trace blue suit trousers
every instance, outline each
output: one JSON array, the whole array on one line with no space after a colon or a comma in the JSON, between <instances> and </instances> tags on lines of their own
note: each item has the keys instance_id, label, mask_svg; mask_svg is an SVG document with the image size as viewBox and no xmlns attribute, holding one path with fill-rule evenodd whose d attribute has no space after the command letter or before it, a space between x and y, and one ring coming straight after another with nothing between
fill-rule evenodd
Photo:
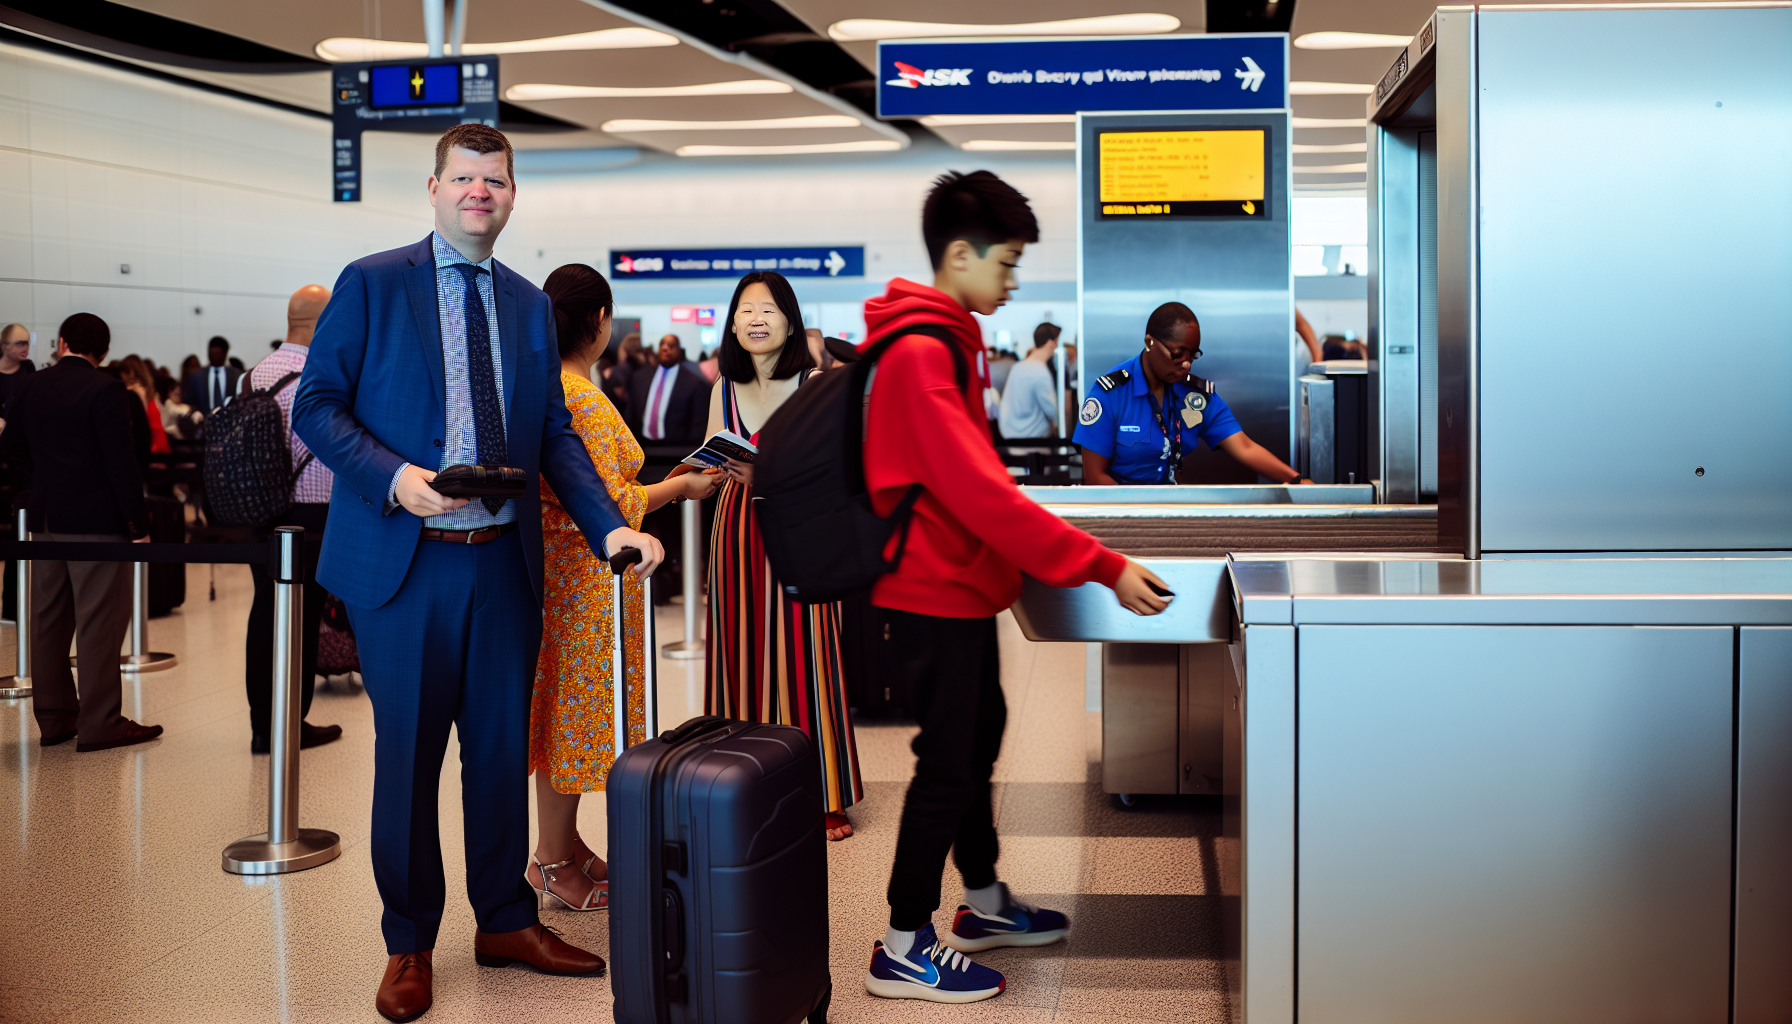
<instances>
[{"instance_id":1,"label":"blue suit trousers","mask_svg":"<svg viewBox=\"0 0 1792 1024\"><path fill-rule=\"evenodd\" d=\"M480 931L511 932L538 923L534 894L525 879L529 848L528 725L533 678L540 644L541 616L517 532L479 546L422 540L397 594L377 609L347 605L357 639L366 689L374 710L376 740L371 849L375 878L384 906L382 928L389 955L434 949L444 908L445 882L438 822L439 781L451 726L457 731L460 749L467 889Z\"/></svg>"}]
</instances>

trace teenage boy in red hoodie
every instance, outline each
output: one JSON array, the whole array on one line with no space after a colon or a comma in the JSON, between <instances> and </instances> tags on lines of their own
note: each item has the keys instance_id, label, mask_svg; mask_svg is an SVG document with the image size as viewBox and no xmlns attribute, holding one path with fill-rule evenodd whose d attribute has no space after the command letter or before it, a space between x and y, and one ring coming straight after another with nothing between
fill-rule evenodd
<instances>
[{"instance_id":1,"label":"teenage boy in red hoodie","mask_svg":"<svg viewBox=\"0 0 1792 1024\"><path fill-rule=\"evenodd\" d=\"M864 452L865 477L876 512L888 516L911 484L922 484L900 565L875 585L872 603L886 609L921 731L911 746L918 760L904 805L888 898L892 912L884 940L875 945L865 987L876 996L964 1003L992 997L1006 988L1002 975L963 954L1004 945L1039 946L1061 939L1069 926L1064 914L1021 903L996 878L997 845L989 784L1005 724L994 617L1017 600L1023 571L1053 586L1074 587L1093 581L1112 588L1121 604L1138 614L1158 614L1168 603L1149 587L1163 583L1141 566L1106 548L1020 493L993 448L982 399L981 329L970 313L992 314L1017 286L1013 272L1026 245L1038 240L1038 224L1024 196L988 171L938 178L924 205L921 228L935 272L933 288L900 279L865 306L868 346L892 333L928 324L948 328L969 372L961 388L947 341L921 333L902 337L880 357L871 388ZM943 938L933 927L949 847L962 877L966 900Z\"/></svg>"}]
</instances>

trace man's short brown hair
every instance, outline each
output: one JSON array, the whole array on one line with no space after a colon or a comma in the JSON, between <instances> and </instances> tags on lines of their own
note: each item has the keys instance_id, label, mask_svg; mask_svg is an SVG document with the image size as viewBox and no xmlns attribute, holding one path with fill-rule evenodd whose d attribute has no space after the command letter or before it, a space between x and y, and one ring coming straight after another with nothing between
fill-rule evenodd
<instances>
[{"instance_id":1,"label":"man's short brown hair","mask_svg":"<svg viewBox=\"0 0 1792 1024\"><path fill-rule=\"evenodd\" d=\"M506 136L495 128L476 123L466 123L452 127L439 138L436 148L434 176L439 179L442 174L451 148L463 148L479 154L487 154L502 150L505 154L507 174L514 182L514 151Z\"/></svg>"}]
</instances>

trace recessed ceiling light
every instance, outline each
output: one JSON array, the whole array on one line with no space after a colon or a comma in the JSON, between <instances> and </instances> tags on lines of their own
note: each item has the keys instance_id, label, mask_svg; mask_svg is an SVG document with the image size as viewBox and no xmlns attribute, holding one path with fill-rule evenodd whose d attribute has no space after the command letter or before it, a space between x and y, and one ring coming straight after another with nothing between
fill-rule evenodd
<instances>
[{"instance_id":1,"label":"recessed ceiling light","mask_svg":"<svg viewBox=\"0 0 1792 1024\"><path fill-rule=\"evenodd\" d=\"M1294 116L1291 120L1292 127L1298 129L1364 128L1367 124L1367 118L1323 118Z\"/></svg>"},{"instance_id":2,"label":"recessed ceiling light","mask_svg":"<svg viewBox=\"0 0 1792 1024\"><path fill-rule=\"evenodd\" d=\"M1303 34L1294 38L1293 47L1316 50L1337 50L1404 47L1411 41L1411 36L1343 31L1323 31Z\"/></svg>"},{"instance_id":3,"label":"recessed ceiling light","mask_svg":"<svg viewBox=\"0 0 1792 1024\"><path fill-rule=\"evenodd\" d=\"M1074 114L1051 114L1029 115L929 115L918 119L921 124L932 127L969 126L976 125L1017 124L1074 123L1076 119Z\"/></svg>"},{"instance_id":4,"label":"recessed ceiling light","mask_svg":"<svg viewBox=\"0 0 1792 1024\"><path fill-rule=\"evenodd\" d=\"M1327 95L1366 95L1373 91L1373 85L1365 83L1322 82L1311 81L1290 81L1289 86L1289 94L1298 96Z\"/></svg>"},{"instance_id":5,"label":"recessed ceiling light","mask_svg":"<svg viewBox=\"0 0 1792 1024\"><path fill-rule=\"evenodd\" d=\"M1356 142L1331 145L1305 144L1294 144L1290 147L1292 153L1299 154L1366 152L1366 142Z\"/></svg>"},{"instance_id":6,"label":"recessed ceiling light","mask_svg":"<svg viewBox=\"0 0 1792 1024\"><path fill-rule=\"evenodd\" d=\"M1366 163L1319 165L1311 166L1297 165L1292 168L1295 174L1331 174L1366 173L1367 167Z\"/></svg>"},{"instance_id":7,"label":"recessed ceiling light","mask_svg":"<svg viewBox=\"0 0 1792 1024\"><path fill-rule=\"evenodd\" d=\"M980 140L970 140L961 144L960 149L968 151L1070 151L1076 148L1075 141Z\"/></svg>"},{"instance_id":8,"label":"recessed ceiling light","mask_svg":"<svg viewBox=\"0 0 1792 1024\"><path fill-rule=\"evenodd\" d=\"M597 98L652 98L787 94L793 92L793 86L769 78L682 86L644 87L613 87L526 83L509 87L504 94L508 100L525 102L564 99Z\"/></svg>"},{"instance_id":9,"label":"recessed ceiling light","mask_svg":"<svg viewBox=\"0 0 1792 1024\"><path fill-rule=\"evenodd\" d=\"M882 152L902 149L902 143L892 140L865 140L865 141L798 145L764 146L692 145L677 147L675 154L682 157L822 154L839 153Z\"/></svg>"},{"instance_id":10,"label":"recessed ceiling light","mask_svg":"<svg viewBox=\"0 0 1792 1024\"><path fill-rule=\"evenodd\" d=\"M814 115L747 120L697 121L673 120L617 119L604 122L600 129L606 133L623 134L669 131L703 131L844 128L861 127L862 123L858 118L846 115Z\"/></svg>"},{"instance_id":11,"label":"recessed ceiling light","mask_svg":"<svg viewBox=\"0 0 1792 1024\"><path fill-rule=\"evenodd\" d=\"M891 39L972 36L1106 35L1157 34L1177 31L1182 22L1171 15L1152 13L1136 13L1041 22L998 24L957 24L874 19L848 19L831 24L827 32L836 41L849 42Z\"/></svg>"},{"instance_id":12,"label":"recessed ceiling light","mask_svg":"<svg viewBox=\"0 0 1792 1024\"><path fill-rule=\"evenodd\" d=\"M661 47L679 45L676 37L649 28L625 27L566 35L502 42L464 43L462 54L471 55ZM330 37L319 42L314 49L320 59L337 63L427 57L429 53L427 43L348 37Z\"/></svg>"}]
</instances>

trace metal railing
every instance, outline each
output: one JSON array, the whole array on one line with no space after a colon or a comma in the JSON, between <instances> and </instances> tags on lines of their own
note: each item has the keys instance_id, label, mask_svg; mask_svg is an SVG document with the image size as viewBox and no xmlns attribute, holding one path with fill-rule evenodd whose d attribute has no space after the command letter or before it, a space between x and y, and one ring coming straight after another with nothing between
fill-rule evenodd
<instances>
[{"instance_id":1,"label":"metal railing","mask_svg":"<svg viewBox=\"0 0 1792 1024\"><path fill-rule=\"evenodd\" d=\"M299 827L298 816L304 562L301 554L304 532L301 527L279 526L268 543L178 543L76 542L29 540L24 510L19 511L16 539L0 543L0 556L18 560L17 672L0 691L0 699L22 699L32 696L30 677L31 561L38 560L132 562L134 567L132 654L123 659L122 669L144 671L156 655L147 651L145 568L150 563L267 564L275 585L275 618L268 831L232 843L223 851L223 870L237 874L262 875L286 873L324 864L341 854L340 838L333 832ZM169 662L155 664L155 668L171 667L173 655L159 655Z\"/></svg>"}]
</instances>

